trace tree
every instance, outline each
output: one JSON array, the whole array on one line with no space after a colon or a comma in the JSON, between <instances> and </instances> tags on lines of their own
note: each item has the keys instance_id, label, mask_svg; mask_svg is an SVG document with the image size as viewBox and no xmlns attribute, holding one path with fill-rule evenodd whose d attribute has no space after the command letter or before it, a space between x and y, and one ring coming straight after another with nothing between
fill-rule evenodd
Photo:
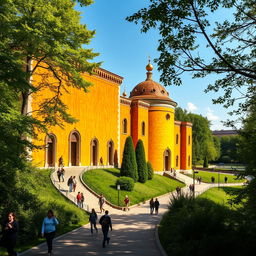
<instances>
[{"instance_id":1,"label":"tree","mask_svg":"<svg viewBox=\"0 0 256 256\"><path fill-rule=\"evenodd\" d=\"M138 181L142 183L145 183L148 179L148 172L147 165L145 157L145 152L143 142L142 140L138 140L136 147L135 154L136 152L136 159L138 170Z\"/></svg>"},{"instance_id":2,"label":"tree","mask_svg":"<svg viewBox=\"0 0 256 256\"><path fill-rule=\"evenodd\" d=\"M208 168L209 164L208 165L208 160L207 156L205 156L203 166L204 168Z\"/></svg>"},{"instance_id":3,"label":"tree","mask_svg":"<svg viewBox=\"0 0 256 256\"><path fill-rule=\"evenodd\" d=\"M138 179L138 170L136 160L135 152L132 139L131 136L130 136L126 138L126 140L123 153L122 163L120 173L121 176L125 176L133 178L134 181L136 182Z\"/></svg>"},{"instance_id":4,"label":"tree","mask_svg":"<svg viewBox=\"0 0 256 256\"><path fill-rule=\"evenodd\" d=\"M213 140L216 153L216 160L219 159L221 152L221 144L220 140L217 136L213 136Z\"/></svg>"},{"instance_id":5,"label":"tree","mask_svg":"<svg viewBox=\"0 0 256 256\"><path fill-rule=\"evenodd\" d=\"M238 113L249 108L249 100L255 95L256 69L255 52L256 48L255 39L255 18L256 8L251 0L217 0L213 1L193 0L150 0L150 5L127 18L128 21L135 22L136 24L140 21L142 25L141 32L146 32L152 28L158 29L160 36L158 49L160 56L155 61L157 62L159 71L162 71L160 80L166 85L174 84L178 85L182 84L181 75L186 72L193 73L193 78L204 77L211 74L219 75L221 77L216 80L214 84L209 84L206 91L212 91L216 92L223 89L224 93L212 102L216 103L220 103L227 107L233 105L236 100L245 99L239 106ZM221 9L224 15L222 20L219 19L219 10ZM240 93L240 96L233 95L234 91ZM225 17L231 17L229 20Z\"/></svg>"},{"instance_id":6,"label":"tree","mask_svg":"<svg viewBox=\"0 0 256 256\"><path fill-rule=\"evenodd\" d=\"M151 162L148 161L147 164L148 174L148 178L149 180L153 179L154 173L154 172Z\"/></svg>"},{"instance_id":7,"label":"tree","mask_svg":"<svg viewBox=\"0 0 256 256\"><path fill-rule=\"evenodd\" d=\"M225 136L221 137L220 141L221 145L221 154L219 160L220 161L226 163L232 163L230 162L236 163L241 162L240 152L239 148L240 140L240 136L238 135L234 136Z\"/></svg>"},{"instance_id":8,"label":"tree","mask_svg":"<svg viewBox=\"0 0 256 256\"><path fill-rule=\"evenodd\" d=\"M89 43L94 34L94 31L88 31L85 25L80 24L80 13L74 9L75 1L71 0L29 0L25 1L19 0L3 0L1 4L0 33L0 52L1 66L0 78L6 85L20 95L20 112L24 115L30 114L28 108L29 97L38 92L46 88L52 92L52 98L48 99L41 103L40 107L33 111L33 116L42 121L46 125L61 125L63 121L70 122L76 121L67 113L67 109L61 98L61 94L66 91L71 86L83 89L85 92L90 84L82 78L82 72L87 72L92 73L93 69L99 65L88 61L97 55L90 49L84 49L83 46ZM41 77L41 81L37 84L33 84L32 80L32 76L37 76ZM93 2L90 0L81 0L77 1L82 5L87 5Z\"/></svg>"},{"instance_id":9,"label":"tree","mask_svg":"<svg viewBox=\"0 0 256 256\"><path fill-rule=\"evenodd\" d=\"M63 122L72 122L76 121L68 113L67 108L61 100L61 94L67 91L72 86L85 90L90 84L83 79L82 72L92 73L97 64L88 62L96 55L91 49L83 49L94 35L94 31L88 31L85 25L80 24L80 13L74 9L75 1L71 0L29 0L25 1L19 0L2 0L0 11L0 92L2 99L0 103L0 185L1 195L0 218L5 209L16 211L18 207L28 209L27 205L36 200L33 195L21 188L16 188L16 172L26 172L29 167L29 153L35 146L30 142L30 138L36 138L36 129L46 132L49 125L63 125ZM45 89L51 91L52 97L42 102L38 109L33 109L33 113L29 112L28 105L29 97ZM92 0L78 0L81 5L89 5ZM32 79L36 76L41 77L40 83L35 84Z\"/></svg>"}]
</instances>

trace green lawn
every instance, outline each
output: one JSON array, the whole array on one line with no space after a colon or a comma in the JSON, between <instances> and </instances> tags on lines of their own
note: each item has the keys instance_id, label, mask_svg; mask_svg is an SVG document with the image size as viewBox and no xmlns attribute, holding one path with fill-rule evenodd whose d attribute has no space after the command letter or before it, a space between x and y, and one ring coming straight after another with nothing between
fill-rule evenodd
<instances>
[{"instance_id":1,"label":"green lawn","mask_svg":"<svg viewBox=\"0 0 256 256\"><path fill-rule=\"evenodd\" d=\"M31 193L38 196L40 206L34 211L21 209L17 217L20 225L20 232L18 237L21 238L26 241L22 243L18 243L17 247L17 251L20 252L30 248L40 243L45 241L45 239L41 238L37 235L32 236L34 237L26 240L26 236L24 231L21 231L24 229L24 225L29 223L29 220L33 226L33 231L36 235L41 233L41 227L43 219L46 216L47 210L52 208L60 223L57 227L57 235L60 235L64 233L68 232L85 224L88 223L88 214L84 211L80 209L59 193L52 184L50 180L50 170L40 170L36 169L28 173L25 172L18 175L17 181L18 185L28 189ZM8 255L4 251L0 249L0 255Z\"/></svg>"},{"instance_id":2,"label":"green lawn","mask_svg":"<svg viewBox=\"0 0 256 256\"><path fill-rule=\"evenodd\" d=\"M199 198L205 198L213 201L216 203L225 205L231 208L231 206L228 202L228 199L231 199L233 196L226 193L230 192L237 191L241 189L240 185L239 187L228 187L212 188L208 190L199 196Z\"/></svg>"},{"instance_id":3,"label":"green lawn","mask_svg":"<svg viewBox=\"0 0 256 256\"><path fill-rule=\"evenodd\" d=\"M182 187L185 186L184 184L175 180L159 175L155 174L152 180L149 180L143 184L136 181L133 191L120 191L120 206L124 206L123 202L125 195L129 196L132 205L143 201L169 192L174 190L178 186ZM117 179L120 175L120 170L112 168L114 169L101 169L91 170L84 173L83 178L84 182L92 189L97 193L100 194L102 193L106 198L107 200L116 205L118 205L118 192L116 189L115 183Z\"/></svg>"},{"instance_id":4,"label":"green lawn","mask_svg":"<svg viewBox=\"0 0 256 256\"><path fill-rule=\"evenodd\" d=\"M202 178L202 182L211 183L211 177L214 177L215 179L215 183L218 183L218 174L217 172L213 172L201 171L199 170L197 174L195 174L195 178L200 177ZM240 183L245 182L245 180L237 179L235 178L237 178L235 175L231 174L224 174L220 173L219 176L219 183L224 183L224 180L225 176L228 178L227 183ZM188 175L186 176L193 177L193 175L191 174L185 174Z\"/></svg>"}]
</instances>

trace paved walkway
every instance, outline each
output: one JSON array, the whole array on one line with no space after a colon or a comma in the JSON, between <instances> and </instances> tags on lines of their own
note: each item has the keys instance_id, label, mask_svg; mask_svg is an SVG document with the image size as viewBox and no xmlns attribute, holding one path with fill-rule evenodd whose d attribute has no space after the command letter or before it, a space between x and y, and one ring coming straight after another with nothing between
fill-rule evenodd
<instances>
[{"instance_id":1,"label":"paved walkway","mask_svg":"<svg viewBox=\"0 0 256 256\"><path fill-rule=\"evenodd\" d=\"M109 210L113 225L113 230L110 234L111 239L109 244L106 248L102 248L102 233L98 224L99 232L100 233L91 235L88 224L78 229L56 238L54 241L54 255L60 255L64 256L68 255L72 256L89 255L134 255L161 256L162 254L157 245L155 237L155 226L159 223L163 213L167 210L171 194L172 193L159 197L160 206L159 215L150 215L148 202L130 209L130 211L126 212L114 209L109 206L104 207ZM95 207L99 218L101 215L99 212L98 199L83 186L79 179L79 176L83 168L79 167L77 168L65 168L65 182L61 183L57 182L56 171L53 175L52 178L56 186L59 187L61 192L66 195L67 187L67 180L71 175L77 177L77 187L76 192L69 193L73 199L75 197L78 191L83 192L85 196L85 201L90 210ZM47 250L45 243L44 243L21 254L27 256L46 255ZM196 192L200 193L211 187L211 184L203 184L199 185L196 185ZM192 184L192 179L177 172L177 178L183 179L187 185ZM182 190L187 191L187 187Z\"/></svg>"}]
</instances>

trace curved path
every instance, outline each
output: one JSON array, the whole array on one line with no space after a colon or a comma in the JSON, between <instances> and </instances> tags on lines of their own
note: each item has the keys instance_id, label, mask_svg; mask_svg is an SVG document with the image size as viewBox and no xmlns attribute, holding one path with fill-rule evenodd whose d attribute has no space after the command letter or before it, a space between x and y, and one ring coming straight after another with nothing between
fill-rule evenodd
<instances>
[{"instance_id":1,"label":"curved path","mask_svg":"<svg viewBox=\"0 0 256 256\"><path fill-rule=\"evenodd\" d=\"M160 204L159 215L150 215L148 203L131 208L128 212L120 211L108 206L104 207L109 210L113 225L113 230L110 234L111 239L109 245L102 249L102 233L98 224L99 232L100 233L91 235L89 226L88 224L80 228L58 237L54 241L54 255L70 256L91 255L136 255L159 256L163 255L157 244L155 233L155 226L159 223L163 213L167 210L171 194L171 193L158 197ZM95 208L99 218L101 215L99 212L98 199L84 187L79 178L80 173L85 169L81 167L73 168L65 168L65 182L58 182L57 179L56 172L53 173L52 180L55 185L64 195L68 195L73 201L78 191L83 192L85 197L86 209L88 206L89 210ZM26 256L46 255L46 244L44 243L20 254ZM76 176L77 184L76 192L67 193L67 180L71 175ZM196 185L196 189L197 195L215 185L206 184L202 183L201 185ZM188 185L192 183L192 179L177 172L177 178L181 179ZM226 185L232 185L230 184L221 184L221 186ZM187 191L187 186L182 190Z\"/></svg>"}]
</instances>

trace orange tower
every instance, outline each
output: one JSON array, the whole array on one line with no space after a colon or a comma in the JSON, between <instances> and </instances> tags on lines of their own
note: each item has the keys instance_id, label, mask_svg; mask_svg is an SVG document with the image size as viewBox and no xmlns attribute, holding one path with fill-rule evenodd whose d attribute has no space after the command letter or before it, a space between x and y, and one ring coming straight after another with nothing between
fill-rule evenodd
<instances>
[{"instance_id":1,"label":"orange tower","mask_svg":"<svg viewBox=\"0 0 256 256\"><path fill-rule=\"evenodd\" d=\"M147 133L148 149L148 160L152 163L153 167L156 171L170 170L175 167L174 160L174 139L172 135L174 134L174 108L178 104L169 98L169 94L163 86L152 80L152 73L153 67L151 63L146 66L147 74L146 80L135 86L130 95L132 102L131 114L132 120L132 135L135 146L140 136L140 129L143 135L143 122L137 117L143 116L145 120L144 129Z\"/></svg>"}]
</instances>

